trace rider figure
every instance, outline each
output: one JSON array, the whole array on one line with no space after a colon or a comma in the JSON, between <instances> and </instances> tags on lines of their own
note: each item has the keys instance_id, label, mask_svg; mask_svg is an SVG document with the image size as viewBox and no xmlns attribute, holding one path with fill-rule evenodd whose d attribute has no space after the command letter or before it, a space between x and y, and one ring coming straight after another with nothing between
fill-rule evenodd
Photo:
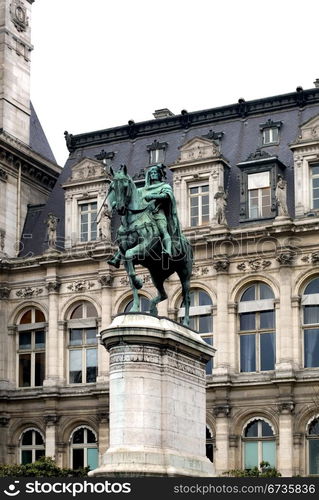
<instances>
[{"instance_id":1,"label":"rider figure","mask_svg":"<svg viewBox=\"0 0 319 500\"><path fill-rule=\"evenodd\" d=\"M168 256L172 257L172 241L168 229L168 224L167 217L165 213L165 204L170 202L170 196L167 191L167 186L171 190L170 186L165 183L163 184L162 180L165 174L163 165L157 165L150 167L146 175L146 182L145 187L143 190L145 194L144 197L145 201L150 202L154 201L154 207L152 210L152 215L159 231L162 244L163 253L167 254Z\"/></svg>"}]
</instances>

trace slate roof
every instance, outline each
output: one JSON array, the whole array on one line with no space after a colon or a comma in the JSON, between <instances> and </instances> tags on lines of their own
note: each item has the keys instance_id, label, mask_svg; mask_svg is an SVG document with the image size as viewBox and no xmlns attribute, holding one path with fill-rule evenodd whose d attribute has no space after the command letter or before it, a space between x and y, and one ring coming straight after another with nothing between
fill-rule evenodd
<instances>
[{"instance_id":1,"label":"slate roof","mask_svg":"<svg viewBox=\"0 0 319 500\"><path fill-rule=\"evenodd\" d=\"M56 164L56 160L43 130L40 122L31 101L30 103L31 112L30 121L30 145L31 149Z\"/></svg>"},{"instance_id":2,"label":"slate roof","mask_svg":"<svg viewBox=\"0 0 319 500\"><path fill-rule=\"evenodd\" d=\"M293 155L288 145L296 140L300 126L319 113L319 89L315 88L306 91L298 92L191 113L166 118L137 123L130 127L127 125L106 130L73 136L73 149L42 213L41 219L46 220L48 212L53 212L60 220L58 227L58 246L63 247L64 233L64 192L61 186L71 175L71 167L85 157L93 158L103 150L116 153L111 164L115 170L124 162L131 176L142 168L148 165L148 154L147 147L155 140L167 143L165 162L167 166L174 163L179 156L179 147L192 138L205 135L211 130L224 133L221 142L221 153L231 166L228 186L229 198L227 218L230 226L235 227L239 225L239 172L238 163L244 161L261 146L260 124L270 119L282 122L279 145L263 147L270 155L277 155L279 159L286 167L286 178L288 182L288 203L291 215L293 212L294 201L293 174ZM36 255L42 253L46 246L46 225L39 223L32 239L24 240L25 247L24 254L31 252ZM32 231L34 216L30 210L24 228ZM171 178L171 172L167 177Z\"/></svg>"}]
</instances>

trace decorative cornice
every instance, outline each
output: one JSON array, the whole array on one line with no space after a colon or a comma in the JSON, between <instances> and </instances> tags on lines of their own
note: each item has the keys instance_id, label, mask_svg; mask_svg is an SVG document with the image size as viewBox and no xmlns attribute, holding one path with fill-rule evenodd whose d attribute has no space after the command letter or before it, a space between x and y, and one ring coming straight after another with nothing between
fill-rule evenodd
<instances>
[{"instance_id":1,"label":"decorative cornice","mask_svg":"<svg viewBox=\"0 0 319 500\"><path fill-rule=\"evenodd\" d=\"M214 407L213 410L215 417L228 417L230 414L231 409L230 405L226 404L227 405L219 405Z\"/></svg>"},{"instance_id":2,"label":"decorative cornice","mask_svg":"<svg viewBox=\"0 0 319 500\"><path fill-rule=\"evenodd\" d=\"M100 283L102 288L111 287L113 282L114 278L111 274L107 274L103 275L100 275L98 279L99 283Z\"/></svg>"},{"instance_id":3,"label":"decorative cornice","mask_svg":"<svg viewBox=\"0 0 319 500\"><path fill-rule=\"evenodd\" d=\"M295 406L294 402L290 401L288 401L284 402L278 403L278 410L280 414L289 414L293 413Z\"/></svg>"},{"instance_id":4,"label":"decorative cornice","mask_svg":"<svg viewBox=\"0 0 319 500\"><path fill-rule=\"evenodd\" d=\"M209 140L216 141L220 142L222 139L224 135L224 132L216 132L211 129L210 129L208 133L204 135L201 136L204 138L205 138Z\"/></svg>"},{"instance_id":5,"label":"decorative cornice","mask_svg":"<svg viewBox=\"0 0 319 500\"><path fill-rule=\"evenodd\" d=\"M20 0L13 0L10 5L10 11L11 19L17 30L17 31L21 32L26 31L26 30L29 25L27 14L27 11L22 1Z\"/></svg>"},{"instance_id":6,"label":"decorative cornice","mask_svg":"<svg viewBox=\"0 0 319 500\"><path fill-rule=\"evenodd\" d=\"M256 271L263 270L271 266L271 261L267 260L257 259L251 259L251 260L243 262L237 265L237 269L241 271Z\"/></svg>"},{"instance_id":7,"label":"decorative cornice","mask_svg":"<svg viewBox=\"0 0 319 500\"><path fill-rule=\"evenodd\" d=\"M151 151L158 150L160 149L165 150L168 144L167 142L159 142L159 141L155 139L150 145L147 145L147 151Z\"/></svg>"},{"instance_id":8,"label":"decorative cornice","mask_svg":"<svg viewBox=\"0 0 319 500\"><path fill-rule=\"evenodd\" d=\"M57 280L53 281L49 281L46 283L46 287L48 291L48 293L58 293L60 289L61 285L61 283Z\"/></svg>"},{"instance_id":9,"label":"decorative cornice","mask_svg":"<svg viewBox=\"0 0 319 500\"><path fill-rule=\"evenodd\" d=\"M302 101L300 91L290 93L281 95L248 101L241 100L241 102L216 108L188 113L185 109L181 114L167 117L160 119L152 120L131 124L134 129L134 137L143 137L162 133L189 127L197 127L200 125L210 124L214 122L229 120L244 116L251 116L257 114L268 114L275 111L279 111L289 109L300 106L301 101L307 105L319 104L319 88L313 88L308 90L302 91ZM73 136L73 145L74 149L111 142L120 141L131 138L132 132L129 126L125 125L119 127L88 133L81 134Z\"/></svg>"},{"instance_id":10,"label":"decorative cornice","mask_svg":"<svg viewBox=\"0 0 319 500\"><path fill-rule=\"evenodd\" d=\"M225 259L219 260L214 262L213 265L214 269L218 272L216 273L227 273L229 268L230 263L228 259L226 257Z\"/></svg>"},{"instance_id":11,"label":"decorative cornice","mask_svg":"<svg viewBox=\"0 0 319 500\"><path fill-rule=\"evenodd\" d=\"M0 300L4 300L8 299L11 291L11 288L4 286L5 287L0 287Z\"/></svg>"},{"instance_id":12,"label":"decorative cornice","mask_svg":"<svg viewBox=\"0 0 319 500\"><path fill-rule=\"evenodd\" d=\"M267 159L272 158L272 154L271 156L267 151L258 148L254 153L250 153L247 158L246 161L252 161L256 160Z\"/></svg>"},{"instance_id":13,"label":"decorative cornice","mask_svg":"<svg viewBox=\"0 0 319 500\"><path fill-rule=\"evenodd\" d=\"M82 292L88 290L90 290L93 286L94 288L94 283L89 281L83 280L78 280L67 286L67 290L68 289L75 292Z\"/></svg>"},{"instance_id":14,"label":"decorative cornice","mask_svg":"<svg viewBox=\"0 0 319 500\"><path fill-rule=\"evenodd\" d=\"M58 415L54 414L48 414L44 416L44 419L47 426L56 425L58 422L60 417Z\"/></svg>"},{"instance_id":15,"label":"decorative cornice","mask_svg":"<svg viewBox=\"0 0 319 500\"><path fill-rule=\"evenodd\" d=\"M20 298L31 298L31 297L40 295L43 291L43 288L36 288L26 287L22 289L21 289L16 292L16 296Z\"/></svg>"},{"instance_id":16,"label":"decorative cornice","mask_svg":"<svg viewBox=\"0 0 319 500\"><path fill-rule=\"evenodd\" d=\"M106 152L103 148L100 153L96 155L94 155L95 158L100 161L107 160L112 160L114 158L115 154L114 152Z\"/></svg>"},{"instance_id":17,"label":"decorative cornice","mask_svg":"<svg viewBox=\"0 0 319 500\"><path fill-rule=\"evenodd\" d=\"M292 266L295 254L295 253L289 250L286 251L282 252L281 252L276 259L282 267L283 266Z\"/></svg>"},{"instance_id":18,"label":"decorative cornice","mask_svg":"<svg viewBox=\"0 0 319 500\"><path fill-rule=\"evenodd\" d=\"M269 118L265 123L261 123L259 126L260 130L263 130L267 128L276 128L280 129L282 125L282 121L273 121L273 120Z\"/></svg>"}]
</instances>

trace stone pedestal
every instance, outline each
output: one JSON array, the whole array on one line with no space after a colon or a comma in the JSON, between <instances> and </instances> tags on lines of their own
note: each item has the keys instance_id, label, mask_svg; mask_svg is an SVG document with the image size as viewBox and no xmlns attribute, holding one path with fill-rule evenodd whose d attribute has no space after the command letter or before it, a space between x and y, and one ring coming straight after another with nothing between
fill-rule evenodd
<instances>
[{"instance_id":1,"label":"stone pedestal","mask_svg":"<svg viewBox=\"0 0 319 500\"><path fill-rule=\"evenodd\" d=\"M109 327L101 333L101 340L110 354L110 447L104 455L102 465L89 474L96 476L214 476L213 464L206 458L205 450L206 410L205 381L205 364L214 354L214 349L203 341L198 334L170 320L143 314L137 313L118 315Z\"/></svg>"}]
</instances>

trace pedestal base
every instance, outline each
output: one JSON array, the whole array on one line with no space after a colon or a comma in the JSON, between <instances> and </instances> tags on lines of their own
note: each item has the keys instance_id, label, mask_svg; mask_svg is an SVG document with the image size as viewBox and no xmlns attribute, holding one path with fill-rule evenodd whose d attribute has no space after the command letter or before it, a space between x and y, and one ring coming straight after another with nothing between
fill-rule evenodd
<instances>
[{"instance_id":1,"label":"pedestal base","mask_svg":"<svg viewBox=\"0 0 319 500\"><path fill-rule=\"evenodd\" d=\"M90 473L91 476L195 476L209 477L214 476L213 464L205 457L206 443L205 435L206 423L206 390L205 363L214 355L214 349L203 341L195 332L165 318L158 318L150 315L136 314L118 315L107 330L101 331L101 340L110 353L110 447L103 457L102 466Z\"/></svg>"}]
</instances>

